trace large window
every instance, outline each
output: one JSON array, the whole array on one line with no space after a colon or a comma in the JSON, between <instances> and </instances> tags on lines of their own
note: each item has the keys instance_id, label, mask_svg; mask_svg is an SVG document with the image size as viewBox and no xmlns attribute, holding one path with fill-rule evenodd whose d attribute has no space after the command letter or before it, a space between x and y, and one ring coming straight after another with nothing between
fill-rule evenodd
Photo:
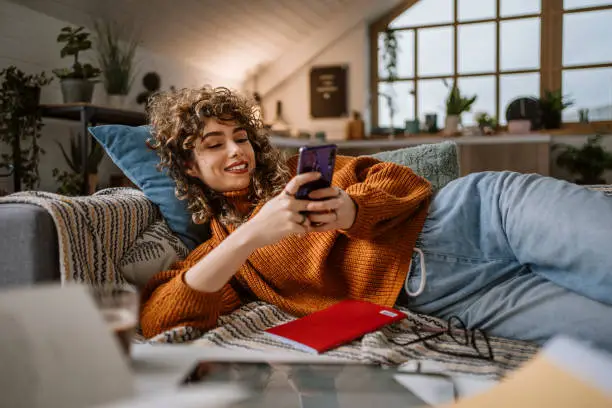
<instances>
[{"instance_id":1,"label":"large window","mask_svg":"<svg viewBox=\"0 0 612 408\"><path fill-rule=\"evenodd\" d=\"M612 120L612 47L610 43L612 36L612 0L564 0L562 56L562 88L564 93L570 95L576 104L564 111L564 121L574 122L578 121L579 109L588 109L590 121L607 121Z\"/></svg>"},{"instance_id":2,"label":"large window","mask_svg":"<svg viewBox=\"0 0 612 408\"><path fill-rule=\"evenodd\" d=\"M403 127L405 121L417 118L422 121L427 113L437 113L440 127L445 115L445 101L448 91L447 86L456 81L462 93L478 97L471 113L463 114L463 124L470 125L474 123L474 112L484 111L497 117L505 125L505 111L510 101L521 96L539 96L542 89L558 89L575 100L575 105L564 112L565 121L577 121L579 109L588 109L592 121L612 119L612 48L608 43L612 37L612 0L406 0L404 10L396 10L373 25L372 33L374 40L372 58L378 68L373 74L372 93L379 96L373 99L372 125L382 127ZM384 64L386 31L392 32L397 42L397 67L391 79ZM382 95L392 95L393 124L391 122L389 99Z\"/></svg>"}]
</instances>

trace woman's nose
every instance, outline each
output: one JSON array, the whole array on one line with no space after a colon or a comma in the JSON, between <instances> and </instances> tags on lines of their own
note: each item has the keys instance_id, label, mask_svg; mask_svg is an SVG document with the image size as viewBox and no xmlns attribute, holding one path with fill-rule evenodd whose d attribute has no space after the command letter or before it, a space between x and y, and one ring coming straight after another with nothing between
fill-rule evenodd
<instances>
[{"instance_id":1,"label":"woman's nose","mask_svg":"<svg viewBox=\"0 0 612 408\"><path fill-rule=\"evenodd\" d=\"M228 150L230 154L230 158L231 157L237 156L241 154L241 150L239 145L234 141L230 141L228 144Z\"/></svg>"}]
</instances>

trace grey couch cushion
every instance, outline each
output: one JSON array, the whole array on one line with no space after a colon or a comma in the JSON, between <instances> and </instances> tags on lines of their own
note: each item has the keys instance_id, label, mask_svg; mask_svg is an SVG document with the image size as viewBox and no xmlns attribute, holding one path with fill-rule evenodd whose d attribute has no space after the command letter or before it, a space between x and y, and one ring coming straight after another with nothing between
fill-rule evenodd
<instances>
[{"instance_id":1,"label":"grey couch cushion","mask_svg":"<svg viewBox=\"0 0 612 408\"><path fill-rule=\"evenodd\" d=\"M392 162L410 167L416 173L431 182L433 191L438 191L447 184L460 176L457 148L456 142L451 141L447 141L438 143L419 145L395 150L380 152L372 156L378 159L384 161Z\"/></svg>"},{"instance_id":2,"label":"grey couch cushion","mask_svg":"<svg viewBox=\"0 0 612 408\"><path fill-rule=\"evenodd\" d=\"M2 230L0 237L0 286L16 284L30 284L43 281L59 280L59 260L57 236L56 230L51 216L41 207L29 204L17 204L8 203L0 205L0 223Z\"/></svg>"}]
</instances>

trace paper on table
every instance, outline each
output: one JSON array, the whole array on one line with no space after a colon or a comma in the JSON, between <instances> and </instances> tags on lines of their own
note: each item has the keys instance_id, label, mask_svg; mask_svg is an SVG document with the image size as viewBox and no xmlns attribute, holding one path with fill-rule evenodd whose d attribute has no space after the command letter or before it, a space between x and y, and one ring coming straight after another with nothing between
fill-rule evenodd
<instances>
[{"instance_id":1,"label":"paper on table","mask_svg":"<svg viewBox=\"0 0 612 408\"><path fill-rule=\"evenodd\" d=\"M127 362L121 353L118 343L107 327L91 298L83 286L42 285L37 287L19 288L0 291L0 380L0 391L1 405L13 408L26 407L30 408L47 407L79 408L129 397L133 394L133 379Z\"/></svg>"},{"instance_id":2,"label":"paper on table","mask_svg":"<svg viewBox=\"0 0 612 408\"><path fill-rule=\"evenodd\" d=\"M567 408L583 407L598 408L612 408L612 356L602 351L594 349L583 343L564 337L558 337L551 342L529 362L500 382L500 384L481 394L461 400L454 404L444 405L448 408L487 408L491 407L502 408L537 408L544 407Z\"/></svg>"}]
</instances>

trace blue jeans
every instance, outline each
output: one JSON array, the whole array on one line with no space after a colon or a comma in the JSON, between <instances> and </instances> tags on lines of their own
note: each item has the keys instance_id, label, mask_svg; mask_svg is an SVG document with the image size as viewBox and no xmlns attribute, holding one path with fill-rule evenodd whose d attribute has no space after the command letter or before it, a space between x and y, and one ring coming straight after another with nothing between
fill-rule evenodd
<instances>
[{"instance_id":1,"label":"blue jeans","mask_svg":"<svg viewBox=\"0 0 612 408\"><path fill-rule=\"evenodd\" d=\"M580 186L551 178L510 172L483 172L469 175L454 181L445 187L434 197L427 220L417 243L424 259L415 251L406 286L410 292L416 292L422 278L422 262L426 272L426 282L423 294L407 299L407 306L415 311L447 319L454 315L462 319L469 328L480 328L493 335L542 343L554 335L564 334L592 342L612 351L612 198Z\"/></svg>"}]
</instances>

